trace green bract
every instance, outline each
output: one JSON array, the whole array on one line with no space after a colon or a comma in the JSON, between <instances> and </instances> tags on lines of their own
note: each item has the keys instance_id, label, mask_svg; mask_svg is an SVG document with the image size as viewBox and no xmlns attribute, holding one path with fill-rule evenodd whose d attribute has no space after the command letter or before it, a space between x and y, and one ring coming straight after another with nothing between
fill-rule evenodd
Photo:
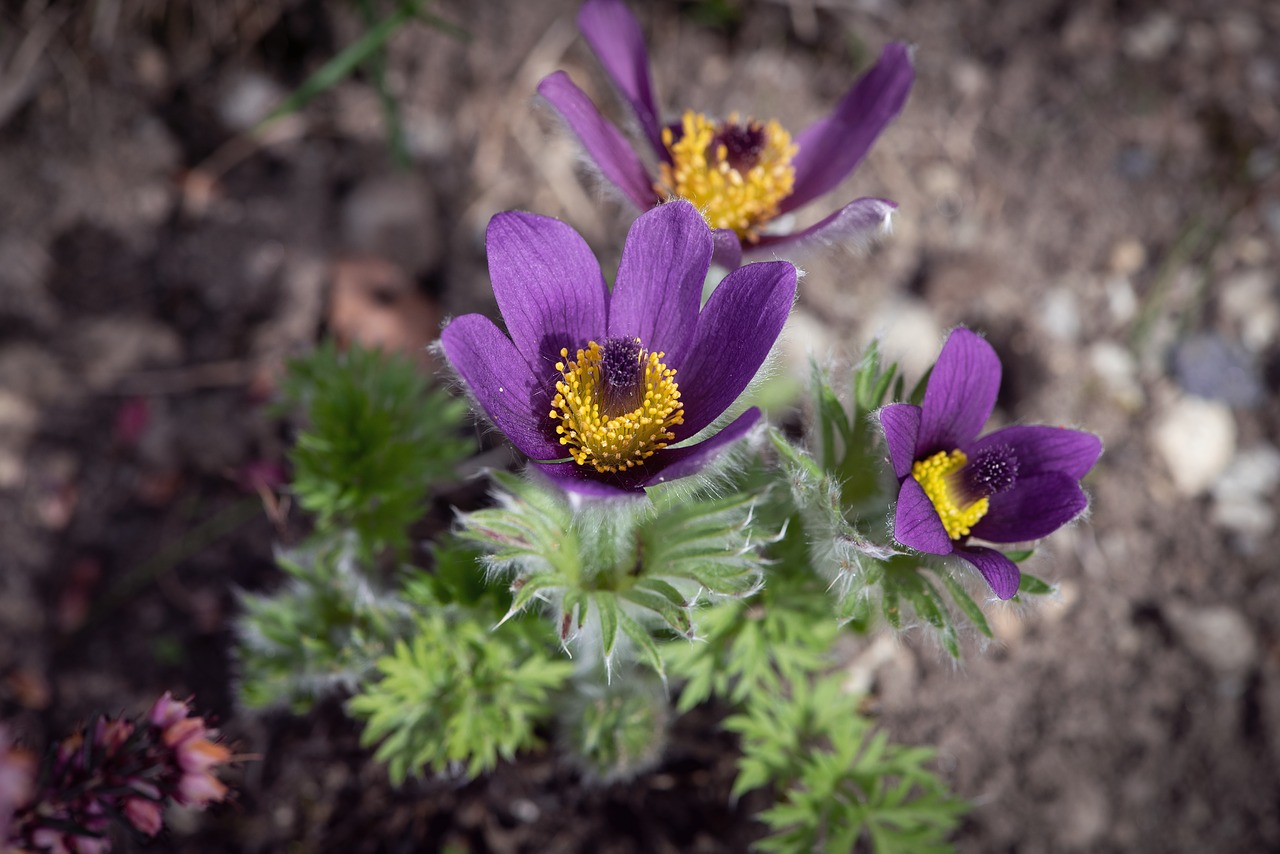
<instances>
[{"instance_id":1,"label":"green bract","mask_svg":"<svg viewBox=\"0 0 1280 854\"><path fill-rule=\"evenodd\" d=\"M664 674L663 660L656 643L667 636L694 637L695 611L712 600L749 596L760 588L766 562L758 549L763 543L752 522L753 497L743 494L685 502L674 498L664 508L637 501L607 502L575 513L567 496L548 484L495 472L497 507L460 516L460 537L487 551L485 561L491 575L509 578L513 598L508 618L532 608L551 613L563 644L578 643L610 665L619 650Z\"/></svg>"}]
</instances>

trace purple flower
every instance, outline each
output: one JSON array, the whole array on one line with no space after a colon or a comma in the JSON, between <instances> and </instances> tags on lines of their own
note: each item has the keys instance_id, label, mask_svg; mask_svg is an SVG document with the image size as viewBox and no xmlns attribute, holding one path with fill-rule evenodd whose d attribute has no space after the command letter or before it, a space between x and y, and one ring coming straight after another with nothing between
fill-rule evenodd
<instances>
[{"instance_id":1,"label":"purple flower","mask_svg":"<svg viewBox=\"0 0 1280 854\"><path fill-rule=\"evenodd\" d=\"M879 413L894 472L900 483L894 535L898 542L927 554L960 556L977 567L999 599L1010 599L1018 590L1021 575L1016 565L999 550L969 544L970 536L995 543L1023 542L1044 537L1079 515L1089 503L1078 482L1097 461L1102 449L1100 438L1088 432L1044 426L1011 426L979 438L978 434L992 412L1001 380L1001 364L992 347L974 332L959 327L948 337L930 377L922 405L890 404Z\"/></svg>"},{"instance_id":2,"label":"purple flower","mask_svg":"<svg viewBox=\"0 0 1280 854\"><path fill-rule=\"evenodd\" d=\"M599 495L641 491L644 487L696 473L714 453L746 433L761 414L753 407L716 434L696 444L672 448L706 429L736 400L759 369L784 324L796 292L796 269L787 262L763 262L742 267L723 279L700 312L700 297L713 250L713 236L699 213L687 202L672 202L641 215L629 231L612 293L585 241L567 225L550 218L515 212L500 213L489 222L486 246L493 289L510 337L487 318L472 314L454 319L440 336L445 354L488 416L537 467L564 488Z\"/></svg>"},{"instance_id":3,"label":"purple flower","mask_svg":"<svg viewBox=\"0 0 1280 854\"><path fill-rule=\"evenodd\" d=\"M857 81L828 116L811 125L794 139L776 122L731 116L720 122L690 110L670 125L662 126L651 80L648 57L639 25L621 0L586 0L579 13L578 24L586 40L629 105L658 163L656 175L617 127L607 120L563 71L542 80L537 89L567 121L603 174L643 211L674 196L692 200L716 231L716 261L730 268L738 266L745 250L773 249L796 242L863 241L883 230L897 204L882 198L857 199L808 229L787 235L770 232L769 223L833 189L860 163L879 134L902 109L915 76L907 46L896 43L886 45L877 64Z\"/></svg>"}]
</instances>

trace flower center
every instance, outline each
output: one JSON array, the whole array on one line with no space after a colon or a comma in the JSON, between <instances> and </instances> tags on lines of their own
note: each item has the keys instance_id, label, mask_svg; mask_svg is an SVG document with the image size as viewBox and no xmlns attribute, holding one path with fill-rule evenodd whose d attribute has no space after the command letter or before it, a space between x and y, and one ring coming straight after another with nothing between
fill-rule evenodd
<instances>
[{"instance_id":1,"label":"flower center","mask_svg":"<svg viewBox=\"0 0 1280 854\"><path fill-rule=\"evenodd\" d=\"M593 340L569 362L569 350L561 349L562 360L554 366L561 373L549 417L562 422L555 427L560 441L579 465L592 465L600 473L618 472L640 464L676 437L670 428L683 423L683 408L673 371L662 363L663 353L646 352L637 338L609 338L602 346Z\"/></svg>"},{"instance_id":2,"label":"flower center","mask_svg":"<svg viewBox=\"0 0 1280 854\"><path fill-rule=\"evenodd\" d=\"M989 497L1012 487L1017 478L1018 461L1011 447L1000 445L981 450L971 462L967 455L958 449L950 452L940 451L913 464L912 474L936 509L949 538L958 540L968 535L974 525L986 515L990 507Z\"/></svg>"},{"instance_id":3,"label":"flower center","mask_svg":"<svg viewBox=\"0 0 1280 854\"><path fill-rule=\"evenodd\" d=\"M686 110L679 128L665 127L661 137L674 162L661 164L657 192L673 194L691 201L701 210L711 227L732 229L743 239L753 242L758 239L760 226L779 215L779 203L793 191L795 170L791 163L798 150L788 133L774 120L764 123L750 119L740 124L738 114L731 115L727 122L716 124L701 114Z\"/></svg>"}]
</instances>

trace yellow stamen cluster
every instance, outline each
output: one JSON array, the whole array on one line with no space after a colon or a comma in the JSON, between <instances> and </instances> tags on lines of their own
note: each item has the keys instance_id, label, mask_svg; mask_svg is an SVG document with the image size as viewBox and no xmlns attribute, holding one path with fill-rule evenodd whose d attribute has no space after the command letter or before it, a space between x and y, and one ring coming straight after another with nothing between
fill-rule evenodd
<instances>
[{"instance_id":1,"label":"yellow stamen cluster","mask_svg":"<svg viewBox=\"0 0 1280 854\"><path fill-rule=\"evenodd\" d=\"M579 465L591 465L602 474L633 468L667 445L675 436L670 428L683 423L683 409L673 371L660 362L664 354L639 351L640 372L635 397L638 406L628 412L610 413L603 397L601 370L602 347L592 340L585 350L578 349L575 360L557 362L554 368L562 374L562 380L558 381L550 417L562 422L555 427L560 441ZM569 350L561 349L561 357L568 360Z\"/></svg>"},{"instance_id":2,"label":"yellow stamen cluster","mask_svg":"<svg viewBox=\"0 0 1280 854\"><path fill-rule=\"evenodd\" d=\"M951 452L941 451L924 460L914 462L912 475L922 488L936 509L950 539L957 540L968 535L973 527L989 510L989 499L985 497L964 504L964 497L957 495L955 477L967 464L967 456L958 449Z\"/></svg>"},{"instance_id":3,"label":"yellow stamen cluster","mask_svg":"<svg viewBox=\"0 0 1280 854\"><path fill-rule=\"evenodd\" d=\"M753 242L758 239L760 226L779 215L779 203L792 193L796 169L790 164L798 149L787 132L774 119L762 125L751 120L747 126L762 135L762 145L749 168L742 172L731 164L729 148L723 143L714 143L719 126L700 113L686 111L682 118L683 135L676 141L671 128L663 128L662 139L674 162L661 164L657 192L672 194L688 200L700 209L712 228L730 228L743 239ZM730 115L727 125L739 125L738 114Z\"/></svg>"}]
</instances>

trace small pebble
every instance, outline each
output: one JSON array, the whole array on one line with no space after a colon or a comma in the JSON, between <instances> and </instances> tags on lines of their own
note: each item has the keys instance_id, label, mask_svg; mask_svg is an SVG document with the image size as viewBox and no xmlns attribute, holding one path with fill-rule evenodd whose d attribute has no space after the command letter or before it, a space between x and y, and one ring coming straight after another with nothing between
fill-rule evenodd
<instances>
[{"instance_id":1,"label":"small pebble","mask_svg":"<svg viewBox=\"0 0 1280 854\"><path fill-rule=\"evenodd\" d=\"M1082 327L1078 301L1074 291L1068 288L1052 288L1041 303L1040 312L1040 325L1048 333L1059 340L1070 343L1078 340Z\"/></svg>"},{"instance_id":2,"label":"small pebble","mask_svg":"<svg viewBox=\"0 0 1280 854\"><path fill-rule=\"evenodd\" d=\"M1179 399L1159 416L1152 428L1152 444L1165 463L1179 493L1186 497L1193 497L1206 491L1228 467L1235 454L1237 429L1233 415L1224 403L1188 396Z\"/></svg>"},{"instance_id":3,"label":"small pebble","mask_svg":"<svg viewBox=\"0 0 1280 854\"><path fill-rule=\"evenodd\" d=\"M1180 37L1180 24L1173 15L1163 11L1151 14L1140 23L1124 33L1123 40L1123 51L1133 59L1148 61L1160 59L1168 53Z\"/></svg>"},{"instance_id":4,"label":"small pebble","mask_svg":"<svg viewBox=\"0 0 1280 854\"><path fill-rule=\"evenodd\" d=\"M1131 237L1126 237L1117 242L1112 248L1108 262L1108 267L1111 272L1123 276L1131 276L1146 266L1147 254L1145 247L1138 239Z\"/></svg>"},{"instance_id":5,"label":"small pebble","mask_svg":"<svg viewBox=\"0 0 1280 854\"><path fill-rule=\"evenodd\" d=\"M1094 344L1088 351L1088 362L1093 372L1102 382L1108 397L1127 410L1135 411L1142 407L1145 401L1145 395L1142 387L1138 380L1138 370L1136 361L1128 349L1113 341L1101 341Z\"/></svg>"},{"instance_id":6,"label":"small pebble","mask_svg":"<svg viewBox=\"0 0 1280 854\"><path fill-rule=\"evenodd\" d=\"M1164 609L1164 614L1178 639L1195 658L1221 676L1236 677L1245 675L1257 662L1259 651L1257 640L1246 618L1239 612L1227 605L1197 607L1174 601Z\"/></svg>"}]
</instances>

